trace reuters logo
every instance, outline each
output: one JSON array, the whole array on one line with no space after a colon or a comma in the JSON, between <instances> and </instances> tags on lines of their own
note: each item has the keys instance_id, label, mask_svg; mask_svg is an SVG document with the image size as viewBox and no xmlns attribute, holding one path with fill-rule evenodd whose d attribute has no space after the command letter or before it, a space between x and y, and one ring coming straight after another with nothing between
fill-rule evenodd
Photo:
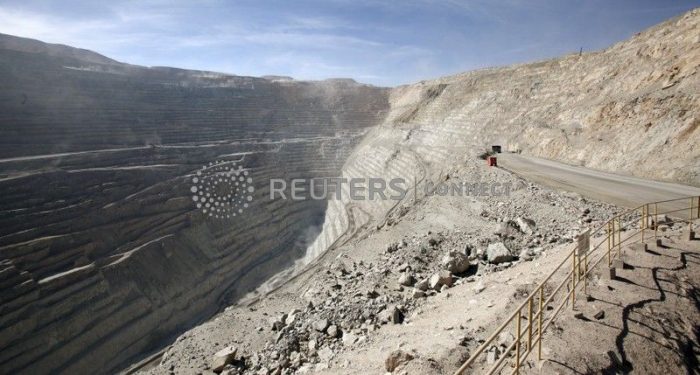
<instances>
[{"instance_id":1,"label":"reuters logo","mask_svg":"<svg viewBox=\"0 0 700 375\"><path fill-rule=\"evenodd\" d=\"M219 160L202 167L191 180L192 184L190 190L192 194L192 199L198 209L208 216L219 219L228 219L241 215L253 199L253 181L249 171L245 169L235 161L223 161Z\"/></svg>"}]
</instances>

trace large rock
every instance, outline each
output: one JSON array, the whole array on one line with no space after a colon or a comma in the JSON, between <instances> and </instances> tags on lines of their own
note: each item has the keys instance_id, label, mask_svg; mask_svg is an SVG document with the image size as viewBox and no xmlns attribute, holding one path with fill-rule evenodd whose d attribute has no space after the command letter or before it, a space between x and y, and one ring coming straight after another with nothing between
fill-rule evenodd
<instances>
[{"instance_id":1,"label":"large rock","mask_svg":"<svg viewBox=\"0 0 700 375\"><path fill-rule=\"evenodd\" d=\"M434 290L439 291L443 285L451 287L453 283L452 273L446 270L442 270L435 273L430 277L429 282L429 287Z\"/></svg>"},{"instance_id":2,"label":"large rock","mask_svg":"<svg viewBox=\"0 0 700 375\"><path fill-rule=\"evenodd\" d=\"M499 351L497 347L493 346L488 350L487 355L487 364L489 365L493 365L499 357Z\"/></svg>"},{"instance_id":3,"label":"large rock","mask_svg":"<svg viewBox=\"0 0 700 375\"><path fill-rule=\"evenodd\" d=\"M497 243L493 243L489 245L486 251L487 259L490 263L496 264L501 263L513 261L514 257L509 250L501 241Z\"/></svg>"},{"instance_id":4,"label":"large rock","mask_svg":"<svg viewBox=\"0 0 700 375\"><path fill-rule=\"evenodd\" d=\"M411 274L407 273L403 273L400 277L398 281L400 285L405 286L411 286L415 283L415 279Z\"/></svg>"},{"instance_id":5,"label":"large rock","mask_svg":"<svg viewBox=\"0 0 700 375\"><path fill-rule=\"evenodd\" d=\"M429 288L429 280L427 279L422 279L416 283L414 287L419 290L424 292L428 290Z\"/></svg>"},{"instance_id":6,"label":"large rock","mask_svg":"<svg viewBox=\"0 0 700 375\"><path fill-rule=\"evenodd\" d=\"M314 329L319 332L325 332L326 330L329 326L330 325L328 320L326 319L320 319L316 321L313 324Z\"/></svg>"},{"instance_id":7,"label":"large rock","mask_svg":"<svg viewBox=\"0 0 700 375\"><path fill-rule=\"evenodd\" d=\"M237 348L233 346L229 346L215 353L210 362L210 367L212 371L217 372L221 372L226 365L230 363L235 359L235 355L237 351Z\"/></svg>"},{"instance_id":8,"label":"large rock","mask_svg":"<svg viewBox=\"0 0 700 375\"><path fill-rule=\"evenodd\" d=\"M280 316L271 318L270 320L271 330L276 331L281 330L285 325L286 315L282 315Z\"/></svg>"},{"instance_id":9,"label":"large rock","mask_svg":"<svg viewBox=\"0 0 700 375\"><path fill-rule=\"evenodd\" d=\"M397 307L393 307L391 311L391 316L390 316L392 324L400 324L403 322L404 318L404 314L401 310L401 309Z\"/></svg>"},{"instance_id":10,"label":"large rock","mask_svg":"<svg viewBox=\"0 0 700 375\"><path fill-rule=\"evenodd\" d=\"M426 295L425 291L419 290L421 289L416 289L414 288L412 293L412 297L417 299L425 297Z\"/></svg>"},{"instance_id":11,"label":"large rock","mask_svg":"<svg viewBox=\"0 0 700 375\"><path fill-rule=\"evenodd\" d=\"M526 218L520 217L519 216L516 220L518 226L520 230L524 233L529 235L533 234L536 228L536 225L534 220Z\"/></svg>"},{"instance_id":12,"label":"large rock","mask_svg":"<svg viewBox=\"0 0 700 375\"><path fill-rule=\"evenodd\" d=\"M493 234L497 235L503 238L514 237L519 232L519 228L517 223L511 220L507 220L502 222L498 224L494 230Z\"/></svg>"},{"instance_id":13,"label":"large rock","mask_svg":"<svg viewBox=\"0 0 700 375\"><path fill-rule=\"evenodd\" d=\"M649 215L648 218L648 227L653 229L655 225L665 225L672 224L672 221L667 215L663 214L659 214L655 216L653 215Z\"/></svg>"},{"instance_id":14,"label":"large rock","mask_svg":"<svg viewBox=\"0 0 700 375\"><path fill-rule=\"evenodd\" d=\"M350 332L346 331L342 332L342 341L345 346L349 346L353 344L359 339L358 336Z\"/></svg>"},{"instance_id":15,"label":"large rock","mask_svg":"<svg viewBox=\"0 0 700 375\"><path fill-rule=\"evenodd\" d=\"M294 309L288 313L284 321L285 325L291 325L295 323L301 312L299 309Z\"/></svg>"},{"instance_id":16,"label":"large rock","mask_svg":"<svg viewBox=\"0 0 700 375\"><path fill-rule=\"evenodd\" d=\"M335 325L330 325L327 330L327 333L329 337L334 338L338 337L340 333L340 332L339 328Z\"/></svg>"},{"instance_id":17,"label":"large rock","mask_svg":"<svg viewBox=\"0 0 700 375\"><path fill-rule=\"evenodd\" d=\"M507 331L504 331L499 334L498 339L498 344L503 347L508 347L511 343L515 341L515 338L513 334Z\"/></svg>"},{"instance_id":18,"label":"large rock","mask_svg":"<svg viewBox=\"0 0 700 375\"><path fill-rule=\"evenodd\" d=\"M518 257L520 260L525 261L530 261L533 259L533 255L534 255L531 249L522 249Z\"/></svg>"},{"instance_id":19,"label":"large rock","mask_svg":"<svg viewBox=\"0 0 700 375\"><path fill-rule=\"evenodd\" d=\"M451 251L444 255L441 261L442 266L447 270L453 273L460 273L465 272L469 269L470 265L469 261L468 256L463 253L455 251Z\"/></svg>"},{"instance_id":20,"label":"large rock","mask_svg":"<svg viewBox=\"0 0 700 375\"><path fill-rule=\"evenodd\" d=\"M393 372L397 368L402 365L414 359L412 355L401 350L397 350L390 353L385 362L385 369L389 372Z\"/></svg>"}]
</instances>

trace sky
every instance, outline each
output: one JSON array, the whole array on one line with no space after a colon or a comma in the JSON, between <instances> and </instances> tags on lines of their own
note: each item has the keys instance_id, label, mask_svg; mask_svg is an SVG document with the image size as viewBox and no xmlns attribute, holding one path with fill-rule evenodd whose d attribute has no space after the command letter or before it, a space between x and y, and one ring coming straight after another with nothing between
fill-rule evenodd
<instances>
[{"instance_id":1,"label":"sky","mask_svg":"<svg viewBox=\"0 0 700 375\"><path fill-rule=\"evenodd\" d=\"M32 0L12 1L0 0L0 32L93 50L118 61L147 66L164 66L215 71L248 76L281 75L302 79L353 78L360 82L383 86L394 86L480 68L533 61L573 52L599 50L630 37L648 27L700 6L700 1L598 0L579 1L507 0L400 0L386 1L364 0L294 0L280 1L250 0L173 0L95 1L79 0L45 1Z\"/></svg>"}]
</instances>

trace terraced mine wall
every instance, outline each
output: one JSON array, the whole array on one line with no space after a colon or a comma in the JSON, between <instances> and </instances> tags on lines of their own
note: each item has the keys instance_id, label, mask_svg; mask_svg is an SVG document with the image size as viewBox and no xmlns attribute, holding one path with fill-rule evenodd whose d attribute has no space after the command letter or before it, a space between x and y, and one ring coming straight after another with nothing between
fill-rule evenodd
<instances>
[{"instance_id":1,"label":"terraced mine wall","mask_svg":"<svg viewBox=\"0 0 700 375\"><path fill-rule=\"evenodd\" d=\"M144 68L122 64L70 49L27 48L23 41L7 36L0 52L0 277L0 368L7 373L65 373L111 372L172 339L174 335L208 317L303 256L324 220L327 202L316 200L296 202L268 199L267 182L270 178L300 178L337 176L348 154L370 127L376 125L388 110L387 90L340 80L316 82L286 82L166 68ZM235 161L247 170L255 188L250 206L237 217L225 220L209 217L195 206L190 188L201 167L217 161Z\"/></svg>"}]
</instances>

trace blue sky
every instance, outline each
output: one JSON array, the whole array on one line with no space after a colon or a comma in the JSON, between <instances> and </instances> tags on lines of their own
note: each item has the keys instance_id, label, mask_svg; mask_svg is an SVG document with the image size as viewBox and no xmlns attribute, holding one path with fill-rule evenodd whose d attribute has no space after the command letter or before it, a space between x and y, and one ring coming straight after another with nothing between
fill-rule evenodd
<instances>
[{"instance_id":1,"label":"blue sky","mask_svg":"<svg viewBox=\"0 0 700 375\"><path fill-rule=\"evenodd\" d=\"M531 61L577 51L582 47L586 51L602 49L648 27L700 5L700 1L626 1L604 0L577 1L505 0L413 0L377 1L367 0L279 1L169 0L103 1L68 0L51 2L33 0L13 1L0 0L0 32L90 49L124 62L149 66L166 66L217 71L240 75L286 75L301 79L322 79L334 77L350 77L362 82L385 86L393 86L484 67Z\"/></svg>"}]
</instances>

